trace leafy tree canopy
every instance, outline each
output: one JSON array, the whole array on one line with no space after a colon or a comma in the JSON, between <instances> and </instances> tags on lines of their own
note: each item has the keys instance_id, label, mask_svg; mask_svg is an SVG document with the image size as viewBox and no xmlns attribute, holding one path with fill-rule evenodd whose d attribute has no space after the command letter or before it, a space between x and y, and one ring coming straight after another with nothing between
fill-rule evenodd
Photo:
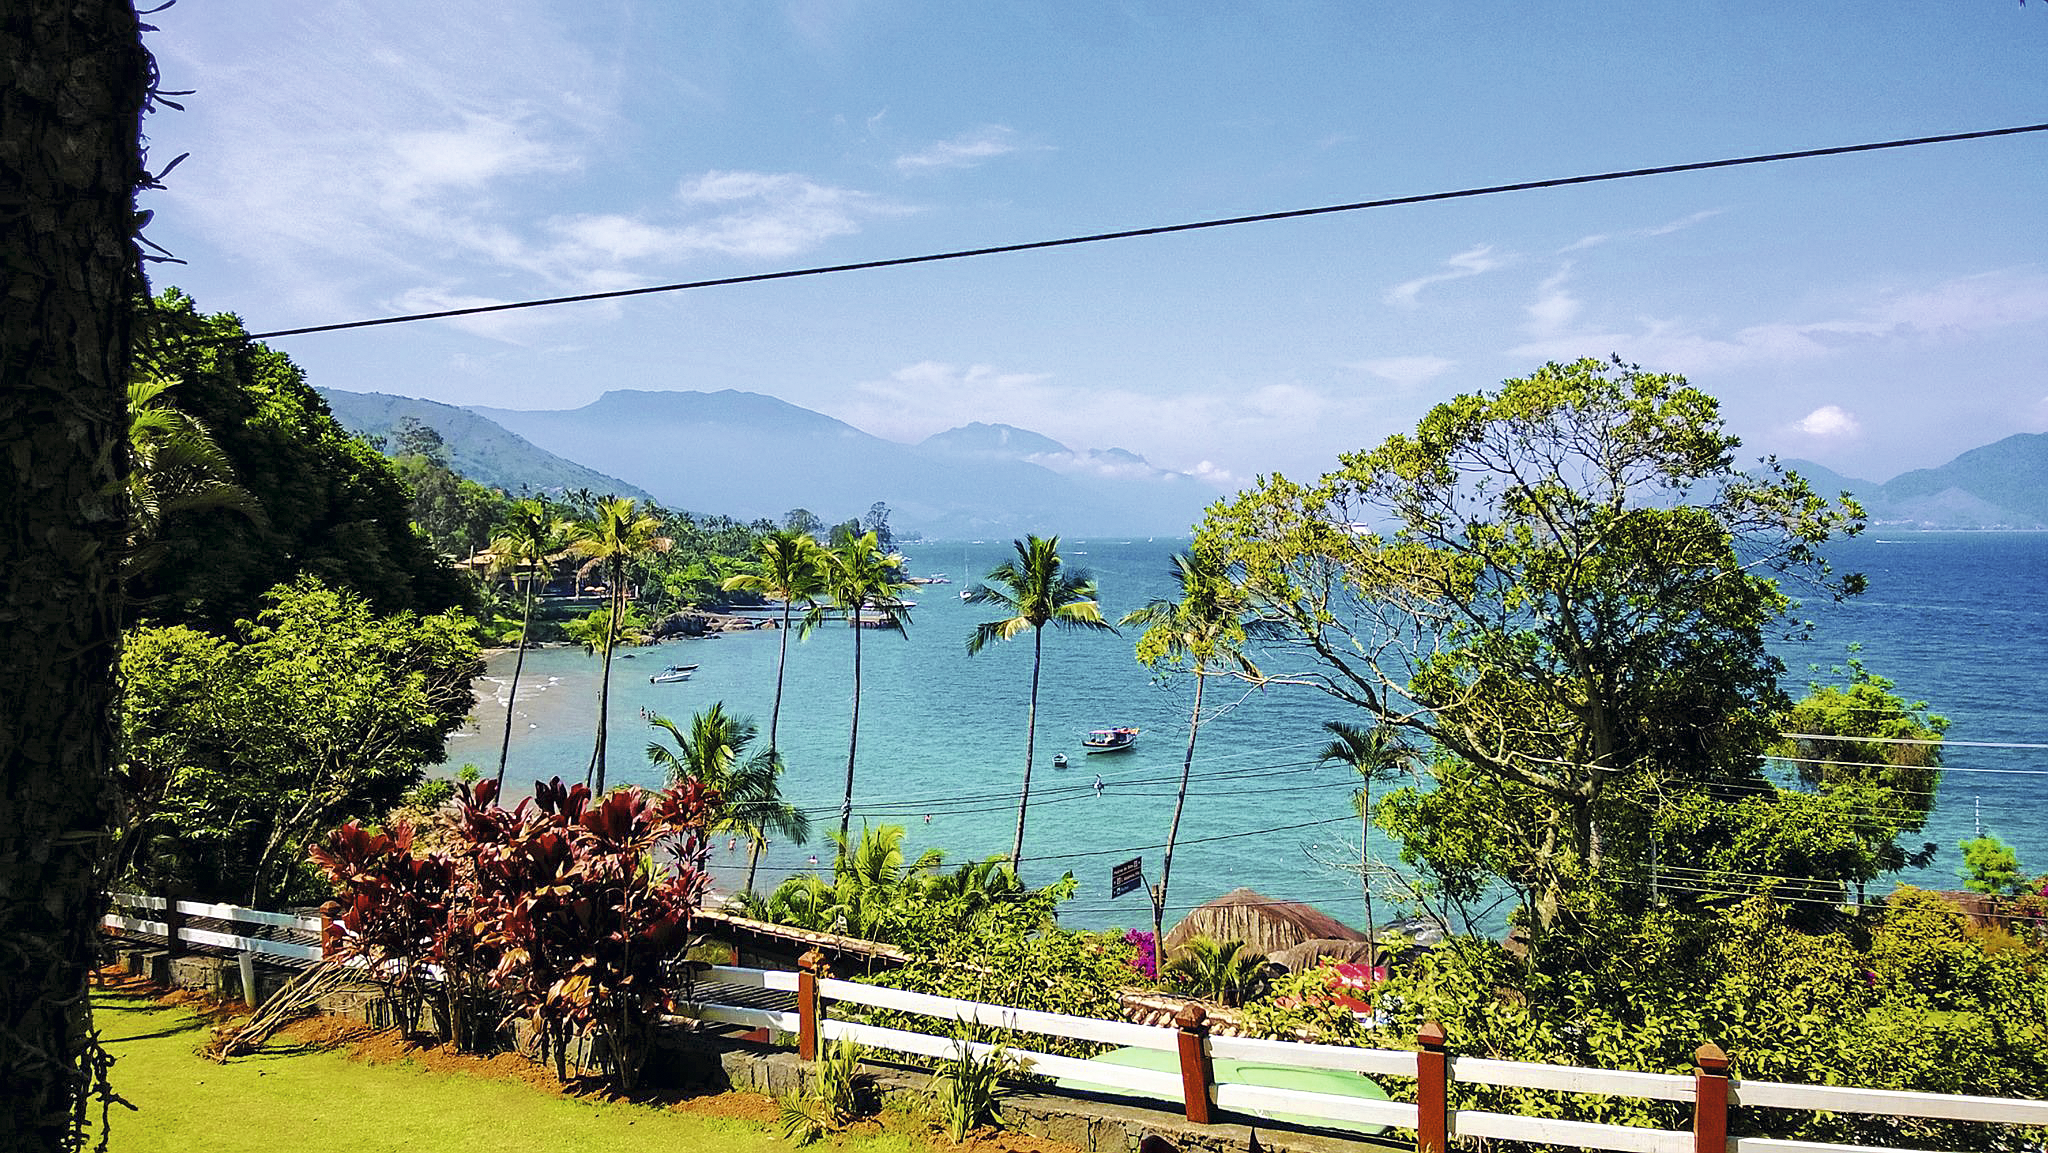
<instances>
[{"instance_id":1,"label":"leafy tree canopy","mask_svg":"<svg viewBox=\"0 0 2048 1153\"><path fill-rule=\"evenodd\" d=\"M472 704L471 682L481 667L465 616L376 615L365 598L306 576L268 592L254 621L241 621L232 640L183 626L132 629L121 654L123 761L131 807L123 844L137 884L182 886L200 895L258 905L305 895L304 846L340 821L375 818L394 806L430 766L445 759L447 736L461 725Z\"/></svg>"},{"instance_id":2,"label":"leafy tree canopy","mask_svg":"<svg viewBox=\"0 0 2048 1153\"><path fill-rule=\"evenodd\" d=\"M283 354L246 338L241 321L231 314L203 314L191 298L172 288L155 299L143 316L148 338L136 372L154 379L175 380L174 404L210 432L239 485L261 504L261 517L227 507L197 508L165 521L157 535L163 558L130 585L130 617L225 632L270 588L305 572L364 597L378 612L437 612L467 604L461 583L410 528L407 489L388 462L369 445L344 431L297 367Z\"/></svg>"},{"instance_id":3,"label":"leafy tree canopy","mask_svg":"<svg viewBox=\"0 0 2048 1153\"><path fill-rule=\"evenodd\" d=\"M1438 746L1473 785L1497 792L1521 817L1482 866L1521 887L1540 923L1551 924L1575 895L1597 890L1639 907L1645 900L1637 875L1652 843L1643 799L1678 786L1762 784L1758 759L1785 704L1766 639L1794 606L1784 581L1840 596L1861 591L1860 577L1834 577L1818 549L1829 539L1861 530L1861 512L1851 500L1830 501L1768 460L1758 475L1739 470L1715 401L1677 377L1583 359L1442 404L1424 417L1416 432L1343 457L1338 469L1307 485L1272 476L1208 513L1196 545L1219 550L1300 665L1280 676L1311 685Z\"/></svg>"}]
</instances>

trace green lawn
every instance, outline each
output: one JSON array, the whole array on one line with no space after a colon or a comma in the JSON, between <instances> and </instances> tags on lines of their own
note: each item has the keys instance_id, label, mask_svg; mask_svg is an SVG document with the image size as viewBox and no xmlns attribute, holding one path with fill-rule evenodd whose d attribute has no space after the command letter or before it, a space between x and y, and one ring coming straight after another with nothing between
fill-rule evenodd
<instances>
[{"instance_id":1,"label":"green lawn","mask_svg":"<svg viewBox=\"0 0 2048 1153\"><path fill-rule=\"evenodd\" d=\"M794 1147L765 1126L651 1106L566 1098L517 1081L427 1071L412 1063L365 1064L336 1051L267 1052L219 1066L196 1053L207 1026L187 1008L159 1006L143 999L110 995L99 998L96 1019L105 1042L118 1061L110 1075L117 1091L140 1109L113 1111L111 1148L117 1153L283 1153L291 1150L465 1153L497 1148L623 1153L716 1150L725 1153L788 1153ZM854 1153L928 1153L928 1145L892 1132L847 1138L841 1147Z\"/></svg>"}]
</instances>

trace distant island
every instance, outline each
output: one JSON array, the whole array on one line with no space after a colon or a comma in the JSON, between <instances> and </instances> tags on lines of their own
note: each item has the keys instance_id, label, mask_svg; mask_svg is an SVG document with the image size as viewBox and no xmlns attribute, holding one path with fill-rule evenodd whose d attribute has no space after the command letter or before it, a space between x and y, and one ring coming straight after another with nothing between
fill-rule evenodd
<instances>
[{"instance_id":1,"label":"distant island","mask_svg":"<svg viewBox=\"0 0 2048 1153\"><path fill-rule=\"evenodd\" d=\"M1872 526L1921 530L2048 529L2048 433L2022 433L1967 451L1940 467L1909 471L1883 484L1847 477L1808 460L1783 461L1823 493L1849 492L1863 504Z\"/></svg>"}]
</instances>

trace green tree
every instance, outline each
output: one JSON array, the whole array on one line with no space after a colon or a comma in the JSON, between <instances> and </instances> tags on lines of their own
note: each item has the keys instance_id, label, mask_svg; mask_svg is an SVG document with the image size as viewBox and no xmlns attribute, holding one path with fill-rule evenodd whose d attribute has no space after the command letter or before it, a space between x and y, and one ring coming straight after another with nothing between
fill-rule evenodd
<instances>
[{"instance_id":1,"label":"green tree","mask_svg":"<svg viewBox=\"0 0 2048 1153\"><path fill-rule=\"evenodd\" d=\"M1835 596L1861 591L1861 578L1834 579L1818 549L1830 538L1861 530L1861 512L1848 498L1832 503L1768 461L1758 475L1738 470L1714 400L1674 377L1588 360L1544 367L1493 392L1458 397L1426 414L1414 435L1396 435L1307 486L1274 476L1208 513L1197 538L1242 572L1250 596L1309 668L1296 677L1441 750L1523 800L1538 832L1515 867L1541 925L1553 925L1581 895L1642 905L1648 894L1637 882L1648 843L1645 786L1764 785L1756 762L1785 703L1765 634L1782 623L1792 602L1784 583L1805 582Z\"/></svg>"},{"instance_id":2,"label":"green tree","mask_svg":"<svg viewBox=\"0 0 2048 1153\"><path fill-rule=\"evenodd\" d=\"M751 720L725 712L720 701L694 715L686 732L667 717L655 714L649 723L669 736L674 748L650 741L646 751L650 762L663 771L673 785L693 778L715 794L711 832L744 835L750 843L749 866L743 891L752 892L760 853L770 832L800 845L807 842L811 831L808 814L782 797L778 783L785 765L772 748L748 754L758 730Z\"/></svg>"},{"instance_id":3,"label":"green tree","mask_svg":"<svg viewBox=\"0 0 2048 1153\"><path fill-rule=\"evenodd\" d=\"M229 508L255 518L262 515L261 506L249 492L235 483L235 470L203 422L176 407L169 393L177 381L146 372L128 385L128 423L129 471L127 491L130 525L125 571L132 577L160 562L168 548L159 539L166 517L213 508Z\"/></svg>"},{"instance_id":4,"label":"green tree","mask_svg":"<svg viewBox=\"0 0 2048 1153\"><path fill-rule=\"evenodd\" d=\"M1241 592L1209 551L1174 555L1172 575L1181 592L1179 600L1156 599L1121 618L1125 627L1143 627L1136 648L1138 661L1153 669L1165 665L1186 668L1194 679L1194 695L1180 779L1157 886L1150 892L1155 941L1164 940L1164 918L1174 852L1203 713L1206 682L1211 676L1234 675L1256 680L1261 674L1245 652L1249 629L1260 628Z\"/></svg>"},{"instance_id":5,"label":"green tree","mask_svg":"<svg viewBox=\"0 0 2048 1153\"><path fill-rule=\"evenodd\" d=\"M545 499L529 498L514 502L498 537L491 542L497 569L510 573L523 590L523 608L515 666L507 696L505 724L495 780L501 796L518 693L538 589L548 581L553 560L568 547L570 523L556 516Z\"/></svg>"},{"instance_id":6,"label":"green tree","mask_svg":"<svg viewBox=\"0 0 2048 1153\"><path fill-rule=\"evenodd\" d=\"M1982 834L1959 843L1965 863L1959 873L1969 890L1992 895L2010 895L2022 892L2027 882L2014 850L1994 835Z\"/></svg>"},{"instance_id":7,"label":"green tree","mask_svg":"<svg viewBox=\"0 0 2048 1153\"><path fill-rule=\"evenodd\" d=\"M1368 847L1372 810L1372 785L1391 780L1416 760L1415 752L1401 741L1396 733L1383 726L1363 727L1340 721L1330 721L1322 727L1333 736L1318 755L1321 762L1340 762L1359 774L1361 784L1355 800L1360 816L1361 854L1360 863L1367 934L1377 940L1372 898L1372 880Z\"/></svg>"},{"instance_id":8,"label":"green tree","mask_svg":"<svg viewBox=\"0 0 2048 1153\"><path fill-rule=\"evenodd\" d=\"M1116 631L1102 616L1095 583L1086 571L1065 566L1058 552L1059 537L1030 536L1012 542L1017 556L998 565L967 596L968 603L993 605L1010 614L1006 619L980 624L965 642L971 656L993 642L1013 639L1028 631L1033 637L1032 673L1027 711L1027 731L1017 824L1011 859L1021 876L1021 860L1035 744L1035 727L1042 663L1043 628L1049 624L1059 628Z\"/></svg>"},{"instance_id":9,"label":"green tree","mask_svg":"<svg viewBox=\"0 0 2048 1153\"><path fill-rule=\"evenodd\" d=\"M777 676L769 733L769 752L776 752L789 637L794 609L800 603L808 609L815 606L818 597L824 593L824 554L814 538L806 531L784 529L759 537L756 556L749 570L727 578L723 583L724 590L754 594L781 602Z\"/></svg>"},{"instance_id":10,"label":"green tree","mask_svg":"<svg viewBox=\"0 0 2048 1153\"><path fill-rule=\"evenodd\" d=\"M202 315L191 298L172 288L156 298L143 315L148 329L134 379L176 379L176 406L209 430L240 485L262 504L260 518L228 506L192 510L165 522L158 537L163 559L131 582L128 622L183 623L218 633L229 631L269 589L306 572L365 597L378 612L436 612L470 605L464 583L411 527L409 494L393 463L340 426L299 368L279 351L248 340L240 320L230 314Z\"/></svg>"},{"instance_id":11,"label":"green tree","mask_svg":"<svg viewBox=\"0 0 2048 1153\"><path fill-rule=\"evenodd\" d=\"M1215 1001L1227 1007L1240 1006L1261 996L1270 983L1270 963L1264 955L1250 949L1240 940L1219 942L1207 936L1197 935L1186 942L1163 967L1162 974L1171 984L1194 995Z\"/></svg>"},{"instance_id":12,"label":"green tree","mask_svg":"<svg viewBox=\"0 0 2048 1153\"><path fill-rule=\"evenodd\" d=\"M1854 886L1861 905L1864 886L1879 875L1930 863L1937 847L1930 841L1909 849L1900 839L1923 830L1940 788L1941 738L1948 725L1947 718L1929 713L1926 701L1908 702L1894 692L1895 683L1866 669L1852 647L1846 666L1833 670L1846 684L1812 683L1807 696L1792 706L1781 719L1783 734L1770 750L1776 758L1792 766L1800 788L1824 800L1842 827L1853 831L1863 853L1838 874Z\"/></svg>"},{"instance_id":13,"label":"green tree","mask_svg":"<svg viewBox=\"0 0 2048 1153\"><path fill-rule=\"evenodd\" d=\"M882 550L874 533L845 534L824 556L824 583L826 593L853 630L853 696L849 746L839 832L842 841L849 832L858 743L861 696L862 632L867 628L877 628L903 635L911 619L899 595L908 586L902 571L902 556ZM816 608L808 619L818 620Z\"/></svg>"},{"instance_id":14,"label":"green tree","mask_svg":"<svg viewBox=\"0 0 2048 1153\"><path fill-rule=\"evenodd\" d=\"M0 822L8 843L0 864L0 1147L55 1152L79 1147L93 1088L106 1082L95 1066L87 984L106 896L99 865L113 808L113 673L122 605L119 563L128 522L124 505L124 390L131 373L132 301L143 291L133 190L146 179L138 130L152 72L131 3L20 3L0 10L0 129L0 262L7 295L0 322L0 536L6 543L0 583Z\"/></svg>"},{"instance_id":15,"label":"green tree","mask_svg":"<svg viewBox=\"0 0 2048 1153\"><path fill-rule=\"evenodd\" d=\"M570 551L586 560L580 571L600 573L607 596L601 651L602 668L596 720L596 735L587 781L599 796L605 791L610 671L615 648L622 642L631 600L629 580L638 559L667 551L673 542L661 534L659 520L638 511L635 500L615 496L598 499L593 521L573 527Z\"/></svg>"},{"instance_id":16,"label":"green tree","mask_svg":"<svg viewBox=\"0 0 2048 1153\"><path fill-rule=\"evenodd\" d=\"M397 804L446 753L446 736L460 728L472 704L471 686L480 666L468 619L456 615L378 617L363 598L306 577L267 593L264 607L232 640L180 626L134 629L123 650L121 713L124 773L154 794L132 799L133 880L151 887L180 884L208 897L257 905L308 895L303 847L346 819L374 820Z\"/></svg>"}]
</instances>

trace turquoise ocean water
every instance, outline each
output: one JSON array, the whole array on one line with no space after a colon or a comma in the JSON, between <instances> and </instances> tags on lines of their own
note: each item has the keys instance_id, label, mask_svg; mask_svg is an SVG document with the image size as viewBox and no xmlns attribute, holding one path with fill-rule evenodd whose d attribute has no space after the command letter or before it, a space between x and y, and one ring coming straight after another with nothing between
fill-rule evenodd
<instances>
[{"instance_id":1,"label":"turquoise ocean water","mask_svg":"<svg viewBox=\"0 0 2048 1153\"><path fill-rule=\"evenodd\" d=\"M1818 626L1813 641L1780 647L1795 696L1809 679L1808 666L1839 664L1849 642L1861 642L1864 662L1952 719L1942 792L1925 837L1942 847L1935 864L1901 879L1956 888L1957 843L1981 824L2018 848L2024 866L2048 870L2048 750L1984 746L2048 743L2048 533L1874 533L1834 548L1837 568L1867 573L1871 592L1846 606L1810 600L1801 612ZM986 610L960 602L959 591L1010 553L1008 541L924 543L908 548L913 574L946 573L955 583L919 587L909 635L863 634L864 686L853 820L904 825L909 853L940 846L954 862L1007 851L1014 831L1030 667L1029 637L966 656L964 640ZM1143 893L1109 899L1110 866L1136 856L1155 880L1185 744L1191 685L1157 681L1133 659L1134 636L1048 631L1024 872L1036 884L1073 870L1081 888L1061 919L1078 927L1150 924ZM1314 904L1353 924L1362 920L1350 776L1315 763L1325 719L1358 719L1314 689L1279 685L1255 692L1212 681L1205 710L1233 706L1203 726L1169 894L1169 919L1236 886ZM609 774L615 782L658 783L642 752L652 732L640 718L643 708L683 721L715 700L758 721L765 745L780 634L764 630L648 647L614 663ZM779 744L789 764L784 793L811 812L817 830L836 829L846 761L851 699L852 630L829 624L800 644L792 634ZM578 649L529 652L516 707L507 781L583 777L594 730L597 660ZM1173 591L1167 560L1182 540L1065 540L1062 554L1095 574L1111 618ZM451 742L450 761L494 769L513 654L495 656L478 688L477 728ZM822 834L808 846L773 844L762 861L762 887L831 857ZM1144 730L1134 753L1084 757L1079 741L1090 728L1132 724ZM712 857L724 885L737 887L745 856L718 843ZM647 677L669 662L702 665L689 683L652 685ZM1372 853L1391 861L1395 850L1375 830Z\"/></svg>"}]
</instances>

